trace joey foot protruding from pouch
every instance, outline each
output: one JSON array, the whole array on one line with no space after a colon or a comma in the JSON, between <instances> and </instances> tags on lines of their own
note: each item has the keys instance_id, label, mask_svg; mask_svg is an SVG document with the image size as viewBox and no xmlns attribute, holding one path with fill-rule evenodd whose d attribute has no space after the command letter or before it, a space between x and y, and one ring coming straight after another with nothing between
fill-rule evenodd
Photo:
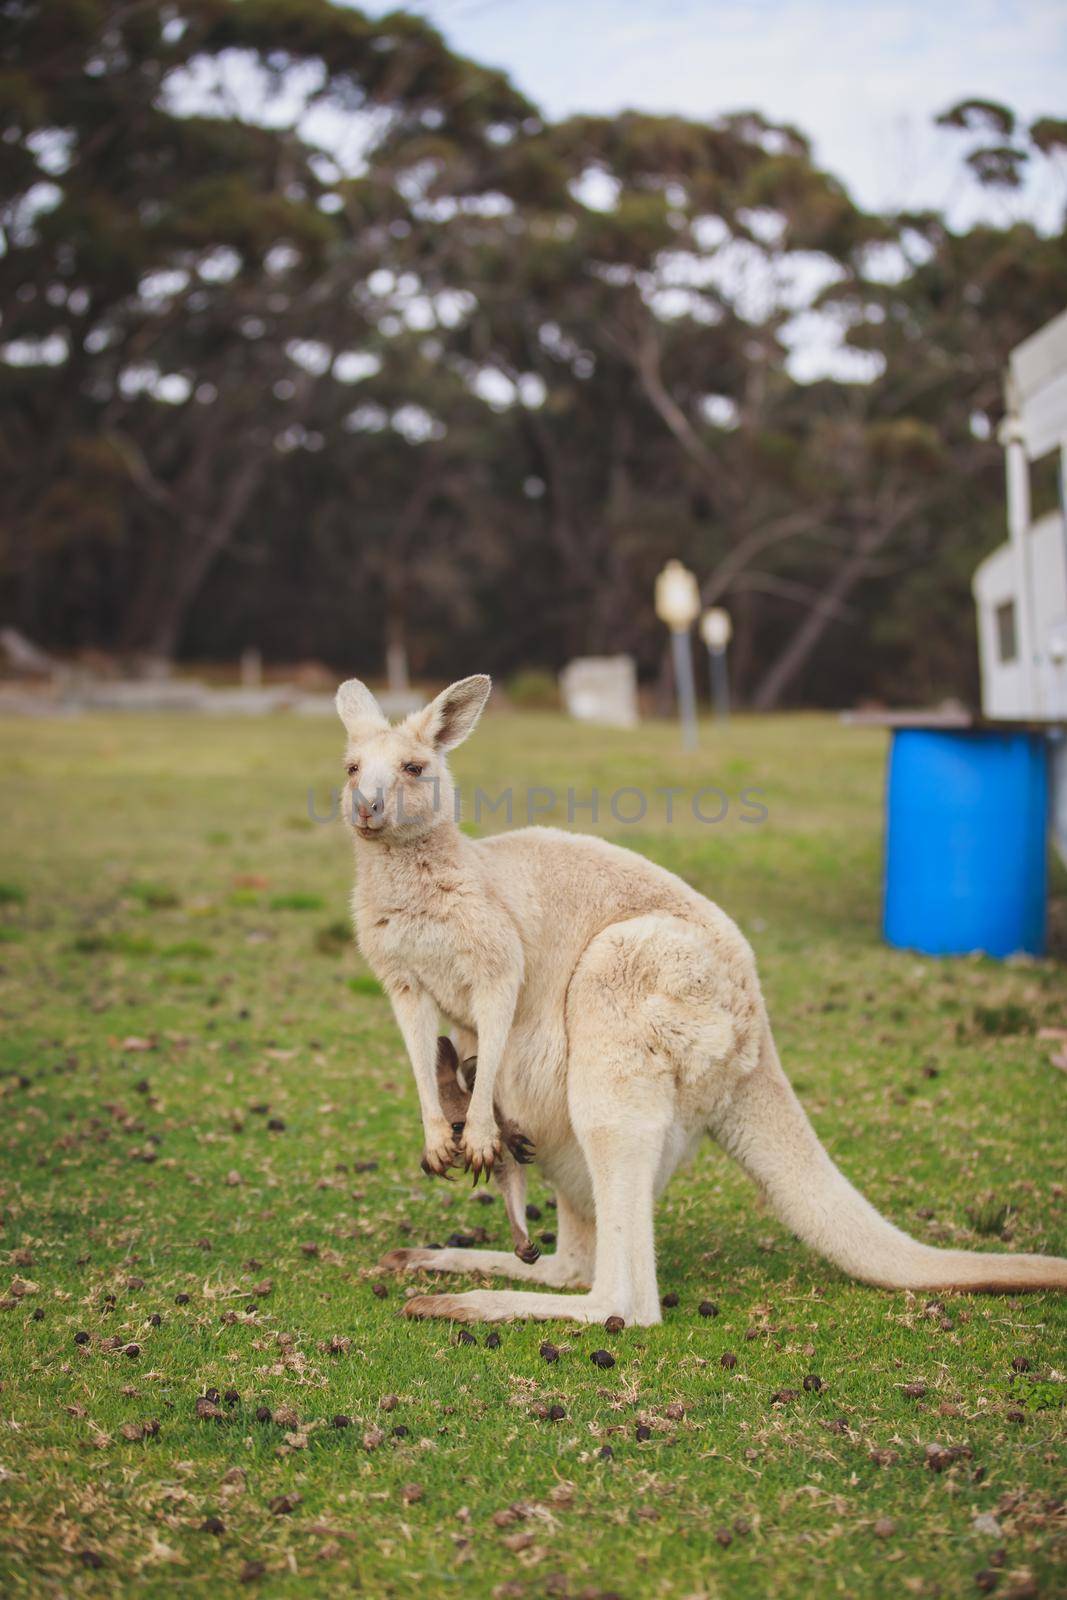
<instances>
[{"instance_id":1,"label":"joey foot protruding from pouch","mask_svg":"<svg viewBox=\"0 0 1067 1600\"><path fill-rule=\"evenodd\" d=\"M438 1094L442 1115L450 1123L455 1147L467 1155L466 1168L474 1171L474 1183L483 1171L487 1182L492 1171L502 1191L516 1255L528 1265L539 1259L540 1251L529 1239L525 1226L525 1174L521 1169L533 1159L534 1148L531 1140L494 1104L494 1117L499 1134L490 1147L484 1145L472 1156L464 1144L467 1113L477 1069L476 1057L469 1058L460 1065L455 1047L447 1037L439 1037L436 1066Z\"/></svg>"}]
</instances>

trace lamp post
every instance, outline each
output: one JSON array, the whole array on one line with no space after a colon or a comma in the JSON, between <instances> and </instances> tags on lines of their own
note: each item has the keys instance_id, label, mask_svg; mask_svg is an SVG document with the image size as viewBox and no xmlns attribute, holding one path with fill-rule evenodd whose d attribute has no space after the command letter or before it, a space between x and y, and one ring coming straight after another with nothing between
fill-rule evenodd
<instances>
[{"instance_id":1,"label":"lamp post","mask_svg":"<svg viewBox=\"0 0 1067 1600\"><path fill-rule=\"evenodd\" d=\"M727 648L732 635L732 623L729 615L723 608L710 608L704 612L700 622L701 635L708 649L711 675L712 696L717 720L724 722L729 718L729 687L727 667Z\"/></svg>"},{"instance_id":2,"label":"lamp post","mask_svg":"<svg viewBox=\"0 0 1067 1600\"><path fill-rule=\"evenodd\" d=\"M689 631L699 612L700 605L698 585L694 576L678 559L668 561L656 579L655 592L655 607L658 618L667 625L671 634L673 658L684 747L693 750L697 743L696 699Z\"/></svg>"}]
</instances>

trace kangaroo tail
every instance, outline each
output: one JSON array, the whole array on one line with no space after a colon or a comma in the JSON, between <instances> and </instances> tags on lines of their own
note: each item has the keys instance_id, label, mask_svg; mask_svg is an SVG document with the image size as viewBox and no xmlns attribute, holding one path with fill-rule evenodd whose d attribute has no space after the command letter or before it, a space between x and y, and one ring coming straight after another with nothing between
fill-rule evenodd
<instances>
[{"instance_id":1,"label":"kangaroo tail","mask_svg":"<svg viewBox=\"0 0 1067 1600\"><path fill-rule=\"evenodd\" d=\"M761 1188L779 1219L803 1241L854 1278L887 1289L1019 1292L1067 1288L1067 1259L1028 1254L984 1253L930 1247L913 1239L884 1218L843 1176L822 1146L781 1067L768 1026L759 1063L737 1086L728 1104L717 1116L711 1132Z\"/></svg>"}]
</instances>

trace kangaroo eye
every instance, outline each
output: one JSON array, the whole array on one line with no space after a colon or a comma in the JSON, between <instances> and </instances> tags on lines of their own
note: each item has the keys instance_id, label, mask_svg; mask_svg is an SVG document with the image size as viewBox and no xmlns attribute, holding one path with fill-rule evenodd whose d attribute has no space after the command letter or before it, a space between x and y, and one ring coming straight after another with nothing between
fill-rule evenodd
<instances>
[{"instance_id":1,"label":"kangaroo eye","mask_svg":"<svg viewBox=\"0 0 1067 1600\"><path fill-rule=\"evenodd\" d=\"M424 765L416 763L405 763L403 770L410 775L417 777L421 776L424 770Z\"/></svg>"},{"instance_id":2,"label":"kangaroo eye","mask_svg":"<svg viewBox=\"0 0 1067 1600\"><path fill-rule=\"evenodd\" d=\"M349 763L346 769L348 776L352 777L356 776L359 770L358 763Z\"/></svg>"}]
</instances>

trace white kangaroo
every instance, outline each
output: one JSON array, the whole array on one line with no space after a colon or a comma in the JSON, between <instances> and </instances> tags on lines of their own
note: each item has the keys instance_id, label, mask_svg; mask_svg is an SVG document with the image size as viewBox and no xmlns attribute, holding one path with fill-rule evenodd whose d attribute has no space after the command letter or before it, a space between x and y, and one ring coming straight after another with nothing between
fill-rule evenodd
<instances>
[{"instance_id":1,"label":"white kangaroo","mask_svg":"<svg viewBox=\"0 0 1067 1600\"><path fill-rule=\"evenodd\" d=\"M645 1327L660 1322L652 1222L655 1198L709 1132L760 1185L779 1218L806 1243L857 1279L891 1289L1006 1291L1067 1289L1067 1259L926 1247L885 1220L843 1177L820 1143L778 1062L750 945L724 912L672 874L633 852L596 838L536 826L473 841L457 827L446 754L472 732L490 691L490 678L475 675L452 685L421 711L392 727L358 679L340 685L336 705L348 733L344 813L353 831L358 869L353 904L359 946L390 997L414 1070L424 1125L426 1164L439 1174L461 1159L476 1175L491 1168L499 1150L494 1098L534 1142L536 1158L558 1193L558 1249L528 1265L508 1252L459 1248L394 1250L383 1266L434 1271L498 1274L544 1287L541 1292L481 1290L410 1298L406 1314L485 1322L521 1317L598 1322L613 1314ZM456 1027L461 1057L478 1052L478 1071L459 1150L439 1105L435 1072L439 1012ZM585 1287L578 1296L542 1292Z\"/></svg>"}]
</instances>

